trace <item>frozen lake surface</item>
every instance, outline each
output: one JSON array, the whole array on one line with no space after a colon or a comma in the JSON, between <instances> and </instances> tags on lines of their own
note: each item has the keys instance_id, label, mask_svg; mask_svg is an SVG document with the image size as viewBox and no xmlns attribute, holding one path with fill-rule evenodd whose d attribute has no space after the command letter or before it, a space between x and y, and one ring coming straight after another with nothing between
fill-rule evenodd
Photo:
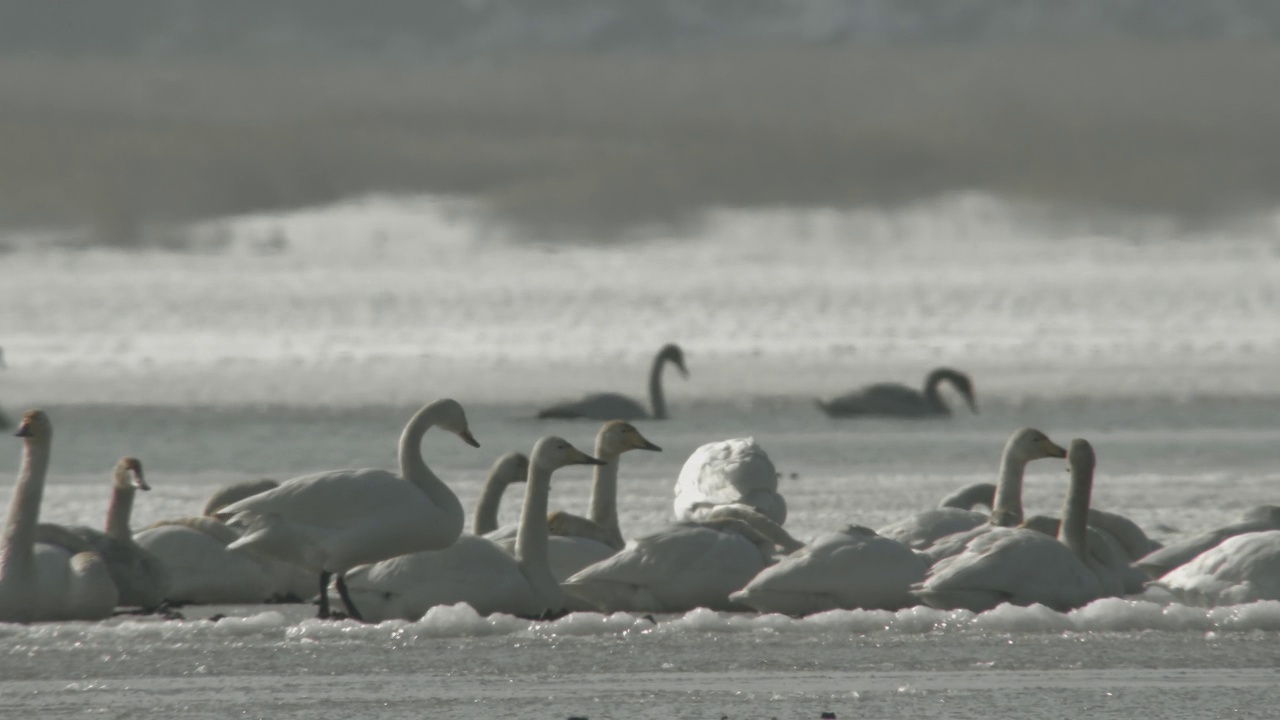
<instances>
[{"instance_id":1,"label":"frozen lake surface","mask_svg":"<svg viewBox=\"0 0 1280 720\"><path fill-rule=\"evenodd\" d=\"M650 356L665 341L683 344L692 376L666 385L673 420L639 425L665 452L625 456L619 514L625 534L640 535L669 521L675 475L692 449L711 440L754 434L776 462L789 508L788 529L801 538L854 522L874 527L928 506L961 484L994 478L1001 446L1015 427L1036 426L1061 443L1086 436L1100 455L1094 505L1127 514L1160 540L1227 521L1254 504L1277 502L1280 459L1280 225L1268 218L1209 236L1192 236L1155 223L1101 229L1056 223L986 198L960 197L887 213L722 213L695 235L592 246L528 244L503 238L448 202L375 198L311 212L230 220L198 230L228 243L216 253L57 251L35 235L15 237L0 261L0 339L9 368L0 374L0 403L10 416L31 405L48 409L57 431L42 520L98 525L105 511L109 470L121 454L142 457L154 490L138 499L134 525L196 512L211 488L231 480L349 466L394 466L396 435L414 408L438 396L454 396L466 406L481 450L433 432L423 445L428 461L470 507L493 458L552 432L590 448L596 424L531 419L540 405L607 388L641 396ZM1006 607L981 616L925 610L832 613L803 619L707 613L654 617L576 615L551 623L476 617L464 608L439 608L417 623L318 623L303 605L186 608L187 621L136 620L0 627L0 716L364 717L817 718L825 710L843 717L1271 717L1280 695L1280 602L1211 609L1173 605L1156 595L1103 601L1069 614ZM811 402L878 379L917 382L941 363L973 373L982 414L944 422L834 421L819 414ZM1058 512L1067 479L1060 460L1030 465L1025 498L1029 512ZM556 474L551 505L583 512L589 473L569 469ZM17 470L19 442L0 438L0 471ZM516 518L518 489L503 507L503 520Z\"/></svg>"}]
</instances>

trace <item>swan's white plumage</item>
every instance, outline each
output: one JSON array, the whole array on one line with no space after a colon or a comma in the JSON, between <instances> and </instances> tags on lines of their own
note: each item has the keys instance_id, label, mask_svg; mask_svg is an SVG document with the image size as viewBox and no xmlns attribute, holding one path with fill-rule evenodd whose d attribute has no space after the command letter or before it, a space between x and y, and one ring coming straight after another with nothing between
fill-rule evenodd
<instances>
[{"instance_id":1,"label":"swan's white plumage","mask_svg":"<svg viewBox=\"0 0 1280 720\"><path fill-rule=\"evenodd\" d=\"M145 480L141 462L134 457L123 457L114 467L112 475L112 492L106 520L105 531L83 526L69 526L65 530L86 541L104 561L119 593L119 605L147 608L157 608L168 596L169 578L166 567L158 558L135 542L130 528L131 512L136 491L149 491L150 487Z\"/></svg>"},{"instance_id":2,"label":"swan's white plumage","mask_svg":"<svg viewBox=\"0 0 1280 720\"><path fill-rule=\"evenodd\" d=\"M189 517L158 523L137 533L134 540L163 563L169 578L168 598L177 604L229 604L252 603L283 599L307 599L316 593L316 582L308 572L297 566L248 553L229 550L227 546L240 538L240 532L211 517Z\"/></svg>"},{"instance_id":3,"label":"swan's white plumage","mask_svg":"<svg viewBox=\"0 0 1280 720\"><path fill-rule=\"evenodd\" d=\"M593 478L589 504L589 519L559 510L547 516L550 534L548 550L550 565L557 581L563 581L580 570L612 555L625 545L619 524L616 498L621 455L632 450L662 451L659 447L648 440L629 422L614 420L603 423L596 437L595 456L605 464L593 467ZM509 526L485 535L511 554L515 551L516 526ZM570 597L570 610L585 610L591 608L577 605Z\"/></svg>"},{"instance_id":4,"label":"swan's white plumage","mask_svg":"<svg viewBox=\"0 0 1280 720\"><path fill-rule=\"evenodd\" d=\"M1225 539L1219 544L1201 553L1188 562L1174 569L1153 584L1168 590L1183 603L1204 606L1241 604L1263 600L1280 600L1280 530L1266 530L1235 535Z\"/></svg>"},{"instance_id":5,"label":"swan's white plumage","mask_svg":"<svg viewBox=\"0 0 1280 720\"><path fill-rule=\"evenodd\" d=\"M95 620L109 617L119 599L119 594L103 560L78 539L71 539L72 549L35 542L40 506L47 474L53 436L52 423L44 412L34 409L24 415L17 433L24 443L22 463L0 539L0 622L24 622L50 620Z\"/></svg>"},{"instance_id":6,"label":"swan's white plumage","mask_svg":"<svg viewBox=\"0 0 1280 720\"><path fill-rule=\"evenodd\" d=\"M1066 456L1066 450L1054 443L1042 432L1033 428L1022 428L1011 433L1002 451L998 480L993 496L988 498L985 484L967 486L939 503L947 506L921 512L877 529L878 534L915 549L928 552L930 562L954 554L976 534L996 525L1012 526L1022 521L1023 513L1021 497L1026 464L1037 459ZM971 505L983 500L993 509L990 515L952 505L967 502Z\"/></svg>"},{"instance_id":7,"label":"swan's white plumage","mask_svg":"<svg viewBox=\"0 0 1280 720\"><path fill-rule=\"evenodd\" d=\"M417 620L431 607L465 602L481 614L500 612L523 616L539 616L564 610L566 600L548 565L546 508L552 470L572 464L593 464L597 461L558 437L549 436L540 440L531 453L525 499L514 556L486 538L465 534L451 546L438 550L412 553L356 568L345 578L353 601L368 622L396 618Z\"/></svg>"},{"instance_id":8,"label":"swan's white plumage","mask_svg":"<svg viewBox=\"0 0 1280 720\"><path fill-rule=\"evenodd\" d=\"M1089 557L1087 516L1096 460L1092 448L1086 441L1078 439L1072 442L1068 455L1071 481L1057 538L1026 528L994 527L973 537L959 554L938 561L915 590L916 596L931 607L968 609L978 613L1002 603L1021 605L1040 604L1062 611L1082 606L1102 596L1121 594L1123 583L1104 566Z\"/></svg>"},{"instance_id":9,"label":"swan's white plumage","mask_svg":"<svg viewBox=\"0 0 1280 720\"><path fill-rule=\"evenodd\" d=\"M1267 511L1270 506L1262 506L1247 512L1236 522L1208 530L1172 543L1151 552L1137 560L1134 564L1143 569L1150 578L1161 578L1176 569L1190 562L1195 558L1233 537L1249 533L1264 532L1270 530L1280 530L1280 514Z\"/></svg>"},{"instance_id":10,"label":"swan's white plumage","mask_svg":"<svg viewBox=\"0 0 1280 720\"><path fill-rule=\"evenodd\" d=\"M758 543L738 532L708 523L684 521L632 541L615 555L585 568L564 582L565 591L604 612L682 612L702 607L718 610L742 609L728 598L731 593L743 587L772 560L771 554L762 550Z\"/></svg>"},{"instance_id":11,"label":"swan's white plumage","mask_svg":"<svg viewBox=\"0 0 1280 720\"><path fill-rule=\"evenodd\" d=\"M422 550L448 547L461 535L465 518L462 506L451 490L433 475L422 460L419 446L423 433L436 424L473 444L462 407L452 400L438 400L422 408L406 426L400 440L401 473L377 469L326 471L294 478L273 489L236 502L222 509L250 529L228 547L246 549L315 571L340 574L356 566Z\"/></svg>"},{"instance_id":12,"label":"swan's white plumage","mask_svg":"<svg viewBox=\"0 0 1280 720\"><path fill-rule=\"evenodd\" d=\"M778 612L793 615L804 615L835 609L897 609L913 604L910 588L925 577L928 565L922 558L901 543L882 537L866 527L850 526L842 530L822 534L802 548L761 571L742 590L730 595L730 599L762 612Z\"/></svg>"},{"instance_id":13,"label":"swan's white plumage","mask_svg":"<svg viewBox=\"0 0 1280 720\"><path fill-rule=\"evenodd\" d=\"M749 506L779 525L786 521L786 501L779 492L776 468L763 448L751 436L708 443L696 449L685 462L679 474L675 487L674 512L678 520L698 519L700 514L708 508L724 504L740 504Z\"/></svg>"}]
</instances>

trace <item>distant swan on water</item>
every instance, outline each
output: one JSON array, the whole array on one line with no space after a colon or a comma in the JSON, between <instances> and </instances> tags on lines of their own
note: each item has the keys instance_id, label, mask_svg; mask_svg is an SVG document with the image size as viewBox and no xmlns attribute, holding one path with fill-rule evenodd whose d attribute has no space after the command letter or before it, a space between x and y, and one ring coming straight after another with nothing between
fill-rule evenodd
<instances>
[{"instance_id":1,"label":"distant swan on water","mask_svg":"<svg viewBox=\"0 0 1280 720\"><path fill-rule=\"evenodd\" d=\"M951 409L940 396L939 387L944 381L950 383L962 396L973 413L978 413L971 377L954 369L942 367L931 371L925 379L923 392L899 383L876 383L845 394L828 401L816 400L818 407L830 417L883 417L916 418L946 417L951 415Z\"/></svg>"},{"instance_id":2,"label":"distant swan on water","mask_svg":"<svg viewBox=\"0 0 1280 720\"><path fill-rule=\"evenodd\" d=\"M524 500L513 557L488 538L465 534L449 547L407 554L353 569L346 578L353 601L363 609L365 620L378 621L394 618L417 620L431 607L465 602L482 615L499 612L525 617L546 617L565 611L565 596L551 570L548 552L547 506L552 472L567 465L601 463L557 436L547 436L538 441L531 453Z\"/></svg>"},{"instance_id":3,"label":"distant swan on water","mask_svg":"<svg viewBox=\"0 0 1280 720\"><path fill-rule=\"evenodd\" d=\"M654 358L649 375L649 388L651 411L647 409L638 401L618 393L599 393L589 395L579 400L557 404L539 411L538 418L558 418L565 419L576 418L593 419L602 421L617 419L626 420L649 419L663 420L668 418L668 411L663 390L662 377L664 367L669 362L675 366L686 379L689 375L681 348L673 342L662 347Z\"/></svg>"},{"instance_id":4,"label":"distant swan on water","mask_svg":"<svg viewBox=\"0 0 1280 720\"><path fill-rule=\"evenodd\" d=\"M130 520L136 490L149 491L141 462L137 458L126 456L115 465L112 475L112 493L105 524L105 531L83 526L40 526L40 532L58 533L64 530L87 542L104 560L119 593L119 605L151 610L157 608L166 599L169 580L167 571L160 559L136 543L130 527Z\"/></svg>"},{"instance_id":5,"label":"distant swan on water","mask_svg":"<svg viewBox=\"0 0 1280 720\"><path fill-rule=\"evenodd\" d=\"M33 410L25 414L16 433L24 442L22 462L4 526L0 534L0 622L24 622L50 620L95 620L109 617L118 602L118 592L103 559L85 546L75 551L35 541L41 501L50 459L53 430L51 421L43 411Z\"/></svg>"},{"instance_id":6,"label":"distant swan on water","mask_svg":"<svg viewBox=\"0 0 1280 720\"><path fill-rule=\"evenodd\" d=\"M349 616L360 620L360 614L348 595L343 575L352 568L409 553L448 547L458 539L465 523L465 513L455 493L426 466L420 447L425 432L434 425L453 433L475 448L480 446L470 432L463 407L452 399L443 399L427 404L410 419L399 438L400 474L379 469L326 471L290 479L276 488L229 505L224 510L249 528L243 537L228 546L233 549L242 548L307 568L319 575L320 617L330 617L327 588L331 577L336 576L335 584Z\"/></svg>"}]
</instances>

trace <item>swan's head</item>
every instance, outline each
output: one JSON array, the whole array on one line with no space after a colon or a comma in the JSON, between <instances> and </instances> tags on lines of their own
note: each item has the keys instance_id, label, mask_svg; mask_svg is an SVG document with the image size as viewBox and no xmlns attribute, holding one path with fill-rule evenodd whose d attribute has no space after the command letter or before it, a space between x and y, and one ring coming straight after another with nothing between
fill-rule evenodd
<instances>
[{"instance_id":1,"label":"swan's head","mask_svg":"<svg viewBox=\"0 0 1280 720\"><path fill-rule=\"evenodd\" d=\"M525 481L527 476L530 462L528 457L522 453L516 452L510 452L503 455L496 460L490 471L490 477L504 485Z\"/></svg>"},{"instance_id":2,"label":"swan's head","mask_svg":"<svg viewBox=\"0 0 1280 720\"><path fill-rule=\"evenodd\" d=\"M653 451L661 451L660 447L646 439L631 423L619 420L613 420L603 424L598 434L596 445L597 453L603 456L616 456L629 450L638 449Z\"/></svg>"},{"instance_id":3,"label":"swan's head","mask_svg":"<svg viewBox=\"0 0 1280 720\"><path fill-rule=\"evenodd\" d=\"M689 378L689 372L686 367L684 355L682 350L676 343L668 343L662 347L659 353L659 357L674 364L678 369L684 378Z\"/></svg>"},{"instance_id":4,"label":"swan's head","mask_svg":"<svg viewBox=\"0 0 1280 720\"><path fill-rule=\"evenodd\" d=\"M542 438L535 444L531 459L533 465L546 471L550 471L570 465L604 465L603 461L589 455L576 448L567 441L557 436L547 436Z\"/></svg>"},{"instance_id":5,"label":"swan's head","mask_svg":"<svg viewBox=\"0 0 1280 720\"><path fill-rule=\"evenodd\" d=\"M1073 476L1086 474L1091 476L1096 466L1096 455L1090 443L1086 440L1077 438L1071 441L1067 455L1068 466Z\"/></svg>"},{"instance_id":6,"label":"swan's head","mask_svg":"<svg viewBox=\"0 0 1280 720\"><path fill-rule=\"evenodd\" d=\"M1038 459L1049 458L1067 458L1067 450L1051 441L1045 433L1033 428L1022 428L1011 435L1007 445L1007 453L1016 458L1027 462Z\"/></svg>"},{"instance_id":7,"label":"swan's head","mask_svg":"<svg viewBox=\"0 0 1280 720\"><path fill-rule=\"evenodd\" d=\"M43 411L34 409L26 412L23 417L15 434L17 437L48 440L52 437L52 425L48 415Z\"/></svg>"},{"instance_id":8,"label":"swan's head","mask_svg":"<svg viewBox=\"0 0 1280 720\"><path fill-rule=\"evenodd\" d=\"M431 404L432 409L436 411L436 424L443 429L458 435L462 440L473 447L480 447L479 443L471 433L465 412L462 407L457 401L450 399L442 399Z\"/></svg>"},{"instance_id":9,"label":"swan's head","mask_svg":"<svg viewBox=\"0 0 1280 720\"><path fill-rule=\"evenodd\" d=\"M118 461L114 469L113 478L115 487L122 489L136 489L146 491L151 490L150 486L146 483L141 462L136 457L126 456Z\"/></svg>"}]
</instances>

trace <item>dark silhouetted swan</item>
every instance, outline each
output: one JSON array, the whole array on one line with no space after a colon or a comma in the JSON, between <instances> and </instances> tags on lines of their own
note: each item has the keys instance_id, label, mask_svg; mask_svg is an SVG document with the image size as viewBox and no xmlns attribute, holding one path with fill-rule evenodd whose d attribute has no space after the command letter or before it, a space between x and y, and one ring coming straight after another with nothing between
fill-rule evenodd
<instances>
[{"instance_id":1,"label":"dark silhouetted swan","mask_svg":"<svg viewBox=\"0 0 1280 720\"><path fill-rule=\"evenodd\" d=\"M662 347L653 360L649 377L649 391L652 410L647 410L640 402L619 393L601 393L589 395L580 400L558 404L539 411L538 418L578 418L602 420L668 419L668 412L662 385L662 376L665 365L670 362L687 378L689 374L685 365L683 352L679 346L673 343Z\"/></svg>"},{"instance_id":2,"label":"dark silhouetted swan","mask_svg":"<svg viewBox=\"0 0 1280 720\"><path fill-rule=\"evenodd\" d=\"M977 413L977 409L972 380L968 375L950 368L938 368L929 373L925 380L923 392L898 383L877 383L848 393L828 401L816 400L818 407L830 417L870 417L927 418L946 417L951 415L951 411L940 395L939 387L942 382L949 382L961 394L972 412Z\"/></svg>"}]
</instances>

